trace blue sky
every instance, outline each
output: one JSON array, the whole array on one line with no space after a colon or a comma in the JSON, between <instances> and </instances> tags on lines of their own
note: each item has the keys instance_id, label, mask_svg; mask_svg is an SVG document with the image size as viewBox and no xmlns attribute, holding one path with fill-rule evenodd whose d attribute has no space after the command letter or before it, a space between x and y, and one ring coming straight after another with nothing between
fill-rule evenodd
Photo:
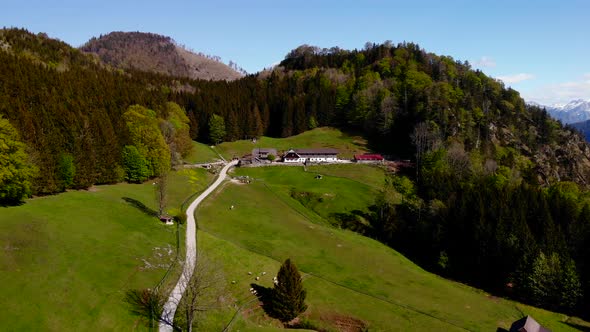
<instances>
[{"instance_id":1,"label":"blue sky","mask_svg":"<svg viewBox=\"0 0 590 332\"><path fill-rule=\"evenodd\" d=\"M526 99L548 104L562 103L579 98L590 100L590 28L588 24L590 1L584 0L494 0L472 1L462 0L388 1L380 0L356 1L342 0L286 1L274 0L224 1L180 1L124 0L78 1L1 0L0 25L26 28L33 32L45 32L74 46L79 46L92 37L112 31L139 31L152 32L170 36L190 49L221 57L224 62L234 61L252 74L281 60L287 52L301 44L309 44L323 47L362 48L367 41L380 43L388 39L396 43L404 41L416 42L427 51L452 56L458 60L466 60L489 75L500 79L520 92Z\"/></svg>"}]
</instances>

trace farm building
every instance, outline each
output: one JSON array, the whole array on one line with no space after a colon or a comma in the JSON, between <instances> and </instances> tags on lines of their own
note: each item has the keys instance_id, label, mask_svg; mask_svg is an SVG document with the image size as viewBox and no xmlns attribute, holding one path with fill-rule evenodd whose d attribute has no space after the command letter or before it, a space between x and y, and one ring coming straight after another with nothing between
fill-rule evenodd
<instances>
[{"instance_id":1,"label":"farm building","mask_svg":"<svg viewBox=\"0 0 590 332\"><path fill-rule=\"evenodd\" d=\"M239 159L238 166L241 166L250 165L254 163L254 159L252 155L250 154L246 154L248 155L245 155L240 158Z\"/></svg>"},{"instance_id":2,"label":"farm building","mask_svg":"<svg viewBox=\"0 0 590 332\"><path fill-rule=\"evenodd\" d=\"M550 332L552 331L542 326L531 317L530 316L526 316L516 321L511 325L510 332Z\"/></svg>"},{"instance_id":3,"label":"farm building","mask_svg":"<svg viewBox=\"0 0 590 332\"><path fill-rule=\"evenodd\" d=\"M385 159L384 158L382 155L378 154L364 154L360 155L355 155L353 160L356 162L361 162L359 163L366 162L381 162Z\"/></svg>"},{"instance_id":4,"label":"farm building","mask_svg":"<svg viewBox=\"0 0 590 332\"><path fill-rule=\"evenodd\" d=\"M289 163L323 162L334 162L338 160L337 155L339 150L328 148L322 148L320 149L299 149L291 150L287 151L283 157L283 161Z\"/></svg>"},{"instance_id":5,"label":"farm building","mask_svg":"<svg viewBox=\"0 0 590 332\"><path fill-rule=\"evenodd\" d=\"M240 159L238 165L241 166L256 164L263 164L272 162L268 158L270 155L277 156L277 150L270 148L254 148L251 154L244 155Z\"/></svg>"},{"instance_id":6,"label":"farm building","mask_svg":"<svg viewBox=\"0 0 590 332\"><path fill-rule=\"evenodd\" d=\"M262 159L266 159L271 155L275 156L276 157L278 156L277 151L276 149L270 148L254 148L252 151L251 155L255 158Z\"/></svg>"}]
</instances>

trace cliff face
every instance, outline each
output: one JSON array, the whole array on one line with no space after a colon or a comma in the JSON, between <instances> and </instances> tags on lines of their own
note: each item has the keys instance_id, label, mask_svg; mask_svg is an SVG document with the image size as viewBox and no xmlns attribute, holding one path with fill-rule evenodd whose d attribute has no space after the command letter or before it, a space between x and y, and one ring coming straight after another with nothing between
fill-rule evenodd
<instances>
[{"instance_id":1,"label":"cliff face","mask_svg":"<svg viewBox=\"0 0 590 332\"><path fill-rule=\"evenodd\" d=\"M587 143L581 136L577 135L562 133L564 144L556 144L546 145L534 153L532 159L536 165L536 167L540 181L548 183L554 180L561 181L559 180L573 181L585 186L590 185L590 148Z\"/></svg>"}]
</instances>

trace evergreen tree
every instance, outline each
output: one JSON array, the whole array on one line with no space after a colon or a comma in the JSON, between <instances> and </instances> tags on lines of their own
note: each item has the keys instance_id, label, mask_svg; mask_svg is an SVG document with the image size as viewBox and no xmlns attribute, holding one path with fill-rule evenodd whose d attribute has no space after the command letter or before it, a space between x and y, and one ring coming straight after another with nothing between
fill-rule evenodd
<instances>
[{"instance_id":1,"label":"evergreen tree","mask_svg":"<svg viewBox=\"0 0 590 332\"><path fill-rule=\"evenodd\" d=\"M304 303L306 295L306 292L303 287L300 273L294 263L293 264L289 258L281 266L277 276L277 283L273 289L272 302L271 308L272 306L273 315L284 323L291 321L306 310L308 306Z\"/></svg>"},{"instance_id":2,"label":"evergreen tree","mask_svg":"<svg viewBox=\"0 0 590 332\"><path fill-rule=\"evenodd\" d=\"M74 164L74 160L72 155L68 154L61 154L58 163L58 174L62 187L62 191L68 188L74 184L74 179L76 168Z\"/></svg>"},{"instance_id":3,"label":"evergreen tree","mask_svg":"<svg viewBox=\"0 0 590 332\"><path fill-rule=\"evenodd\" d=\"M553 309L573 309L582 296L581 285L579 278L576 271L575 263L571 259L563 260L554 252L550 256L546 256L541 251L532 264L532 270L528 276L524 286L533 303L540 306L544 305L549 306Z\"/></svg>"}]
</instances>

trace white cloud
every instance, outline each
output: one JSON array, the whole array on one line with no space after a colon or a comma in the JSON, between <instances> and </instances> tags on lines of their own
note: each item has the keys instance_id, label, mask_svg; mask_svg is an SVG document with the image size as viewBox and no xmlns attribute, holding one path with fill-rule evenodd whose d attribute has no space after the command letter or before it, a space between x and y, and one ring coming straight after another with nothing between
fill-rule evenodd
<instances>
[{"instance_id":1,"label":"white cloud","mask_svg":"<svg viewBox=\"0 0 590 332\"><path fill-rule=\"evenodd\" d=\"M530 80L535 78L535 75L527 73L520 73L518 74L501 76L495 77L498 79L502 81L507 84L512 84L521 82L526 80Z\"/></svg>"},{"instance_id":2,"label":"white cloud","mask_svg":"<svg viewBox=\"0 0 590 332\"><path fill-rule=\"evenodd\" d=\"M490 68L496 67L496 63L494 59L492 57L486 56L482 56L480 59L474 62L475 66L480 67L492 67Z\"/></svg>"},{"instance_id":3,"label":"white cloud","mask_svg":"<svg viewBox=\"0 0 590 332\"><path fill-rule=\"evenodd\" d=\"M577 80L542 86L530 92L522 94L526 100L533 100L545 105L564 104L576 99L590 100L590 73L588 73L583 75Z\"/></svg>"}]
</instances>

